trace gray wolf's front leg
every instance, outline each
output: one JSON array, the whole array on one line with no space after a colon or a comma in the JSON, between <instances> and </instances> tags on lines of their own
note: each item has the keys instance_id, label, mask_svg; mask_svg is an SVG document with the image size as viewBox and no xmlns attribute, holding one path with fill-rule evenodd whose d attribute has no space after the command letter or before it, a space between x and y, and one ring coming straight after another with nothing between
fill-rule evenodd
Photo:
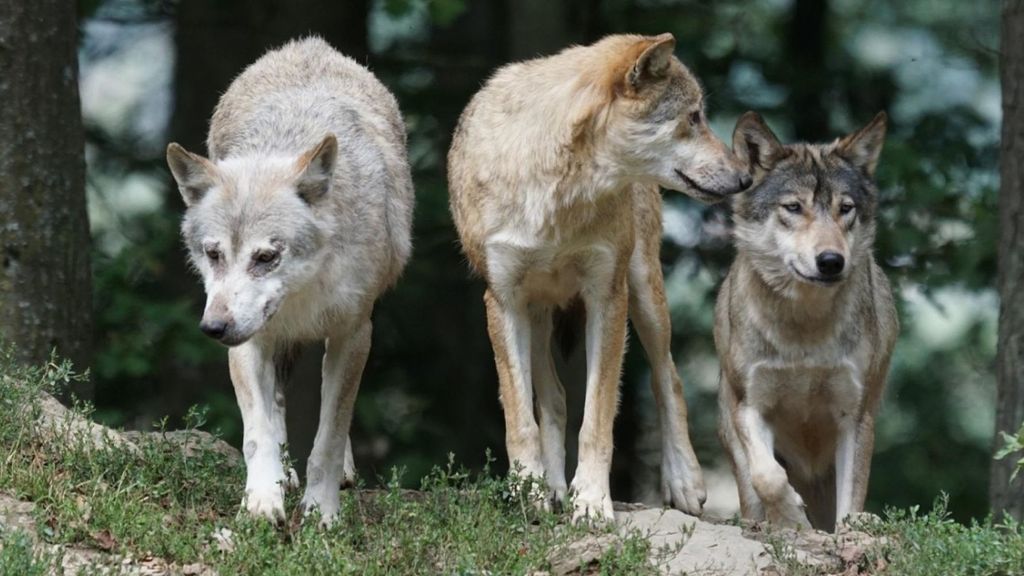
<instances>
[{"instance_id":1,"label":"gray wolf's front leg","mask_svg":"<svg viewBox=\"0 0 1024 576\"><path fill-rule=\"evenodd\" d=\"M249 513L279 522L284 522L284 487L295 480L285 471L282 461L282 447L286 442L283 391L279 389L273 350L252 340L229 350L229 366L232 381L243 422L243 451L247 473L243 506Z\"/></svg>"},{"instance_id":2,"label":"gray wolf's front leg","mask_svg":"<svg viewBox=\"0 0 1024 576\"><path fill-rule=\"evenodd\" d=\"M301 504L307 513L315 508L321 513L321 524L330 525L336 518L340 507L339 490L344 481L350 480L354 473L349 432L355 401L371 344L372 324L367 316L356 323L335 329L327 340L322 370L321 404L319 425L307 467L307 487Z\"/></svg>"}]
</instances>

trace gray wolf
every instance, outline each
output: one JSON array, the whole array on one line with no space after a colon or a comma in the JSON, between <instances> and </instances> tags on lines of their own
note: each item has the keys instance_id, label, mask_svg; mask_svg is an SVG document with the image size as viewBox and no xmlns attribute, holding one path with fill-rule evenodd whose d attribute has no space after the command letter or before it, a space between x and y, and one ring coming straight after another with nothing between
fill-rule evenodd
<instances>
[{"instance_id":1,"label":"gray wolf","mask_svg":"<svg viewBox=\"0 0 1024 576\"><path fill-rule=\"evenodd\" d=\"M609 487L613 425L626 336L627 315L632 318L651 363L663 442L662 489L667 502L688 512L700 513L706 495L699 466L689 441L684 397L669 347L671 333L658 255L661 233L659 185L711 203L744 189L751 182L745 167L713 133L705 120L702 89L690 71L673 56L675 38L665 33L656 37L612 35L590 46L571 47L553 56L508 65L498 70L467 106L456 130L448 159L451 210L469 263L485 280L488 329L496 359L509 459L522 475L546 479L549 499L561 500L567 493L565 474L565 394L554 368L550 346L553 312L582 304L586 315L585 337L587 372L585 413L579 436L579 459L572 485L575 518L611 518L613 513Z\"/></svg>"},{"instance_id":2,"label":"gray wolf","mask_svg":"<svg viewBox=\"0 0 1024 576\"><path fill-rule=\"evenodd\" d=\"M371 311L378 296L396 281L409 256L413 193L405 145L405 129L395 99L369 71L316 37L292 42L259 58L232 83L213 113L208 140L209 160L172 143L167 148L167 161L187 207L181 230L192 264L201 276L208 296L200 327L206 334L229 347L230 374L243 420L247 476L243 505L251 514L284 520L284 487L298 485L295 473L282 465L286 440L283 386L296 345L325 339L319 424L307 469L307 486L301 502L306 511L317 509L326 524L337 515L341 483L351 480L354 470L348 434L354 402L371 342Z\"/></svg>"},{"instance_id":3,"label":"gray wolf","mask_svg":"<svg viewBox=\"0 0 1024 576\"><path fill-rule=\"evenodd\" d=\"M888 280L872 256L878 198L874 177L887 126L884 112L862 129L828 144L796 144L783 146L759 116L749 112L739 120L733 135L735 153L750 165L754 182L750 190L733 200L734 233L737 256L720 291L716 306L715 341L721 363L720 408L720 437L733 464L743 517L791 526L831 529L851 513L862 511L867 490L875 422L899 325Z\"/></svg>"}]
</instances>

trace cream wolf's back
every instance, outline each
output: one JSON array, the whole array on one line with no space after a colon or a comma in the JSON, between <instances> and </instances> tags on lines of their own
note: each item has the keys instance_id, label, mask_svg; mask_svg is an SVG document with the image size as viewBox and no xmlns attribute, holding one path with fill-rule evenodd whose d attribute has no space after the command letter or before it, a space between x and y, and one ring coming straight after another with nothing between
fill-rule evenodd
<instances>
[{"instance_id":1,"label":"cream wolf's back","mask_svg":"<svg viewBox=\"0 0 1024 576\"><path fill-rule=\"evenodd\" d=\"M372 245L384 240L384 236L370 237L381 225L385 227L393 257L387 272L385 285L394 282L408 259L411 249L410 227L413 201L413 190L407 162L405 129L396 99L372 73L352 59L338 52L322 39L312 37L294 41L266 54L240 74L220 100L213 115L207 144L211 160L216 162L230 157L254 154L294 156L317 144L326 132L333 132L339 141L337 178L346 179L336 188L340 193L336 204L348 217L342 220L354 232L365 231L367 237L357 240Z\"/></svg>"}]
</instances>

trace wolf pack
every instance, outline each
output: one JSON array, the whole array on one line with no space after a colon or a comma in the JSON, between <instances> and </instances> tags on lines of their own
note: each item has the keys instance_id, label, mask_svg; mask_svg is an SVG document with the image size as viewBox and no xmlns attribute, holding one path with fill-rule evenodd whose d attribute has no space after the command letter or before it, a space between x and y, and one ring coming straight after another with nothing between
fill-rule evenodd
<instances>
[{"instance_id":1,"label":"wolf pack","mask_svg":"<svg viewBox=\"0 0 1024 576\"><path fill-rule=\"evenodd\" d=\"M614 519L609 479L627 325L631 321L648 360L661 438L661 491L666 506L701 515L708 493L689 437L684 389L672 355L670 318L659 254L662 232L662 189L680 192L703 203L729 203L736 255L714 306L714 339L720 363L719 435L734 474L743 518L786 526L832 530L865 506L874 430L898 325L890 284L872 254L879 194L874 178L887 127L883 112L862 128L826 144L782 143L757 112L747 112L737 121L729 148L709 127L701 83L675 55L675 38L662 36L618 35L498 69L466 106L453 136L447 164L451 212L468 265L484 282L487 327L494 354L510 470L532 486L529 496L539 508L568 505L574 521ZM402 116L395 98L369 70L316 37L296 40L265 54L236 77L213 111L205 157L170 143L166 159L186 206L181 234L208 296L199 329L228 347L230 375L242 419L246 479L242 510L278 522L285 520L285 491L301 484L286 455L285 386L298 346L324 341L319 422L307 467L301 508L327 525L337 521L341 490L356 478L348 429L372 337L372 311L379 296L397 282L410 256L414 196ZM585 400L574 476L566 479L566 394L555 368L552 342L556 324L576 334L585 345Z\"/></svg>"}]
</instances>

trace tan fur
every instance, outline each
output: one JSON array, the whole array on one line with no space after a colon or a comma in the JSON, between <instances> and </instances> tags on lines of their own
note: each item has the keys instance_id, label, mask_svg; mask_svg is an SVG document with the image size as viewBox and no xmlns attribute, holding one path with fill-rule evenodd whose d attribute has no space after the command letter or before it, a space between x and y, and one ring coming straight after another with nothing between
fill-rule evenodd
<instances>
[{"instance_id":1,"label":"tan fur","mask_svg":"<svg viewBox=\"0 0 1024 576\"><path fill-rule=\"evenodd\" d=\"M783 524L831 529L848 514L862 511L867 490L875 420L899 326L889 283L872 256L877 198L873 175L884 132L884 115L858 133L832 144L781 146L758 116L745 116L738 125L733 142L739 156L749 158L756 185L734 203L738 255L721 289L716 307L715 340L722 367L720 395L720 434L736 476L743 517ZM811 281L797 274L808 260L827 251L843 255L847 263L838 280ZM792 202L802 207L798 214L786 208Z\"/></svg>"},{"instance_id":2,"label":"tan fur","mask_svg":"<svg viewBox=\"0 0 1024 576\"><path fill-rule=\"evenodd\" d=\"M663 488L666 501L691 513L699 513L705 497L700 471L687 435L685 402L668 345L671 333L658 255L661 233L659 184L713 202L750 184L744 167L708 128L703 118L701 89L692 75L672 54L672 36L610 36L590 46L570 48L555 55L501 68L465 108L448 157L452 213L469 263L489 283L486 297L488 328L496 356L510 461L528 475L545 476L553 498L565 495L564 445L565 395L550 358L551 314L579 298L587 311L587 395L576 477L572 482L577 516L612 517L608 478L627 316L633 317L651 362L664 440Z\"/></svg>"}]
</instances>

